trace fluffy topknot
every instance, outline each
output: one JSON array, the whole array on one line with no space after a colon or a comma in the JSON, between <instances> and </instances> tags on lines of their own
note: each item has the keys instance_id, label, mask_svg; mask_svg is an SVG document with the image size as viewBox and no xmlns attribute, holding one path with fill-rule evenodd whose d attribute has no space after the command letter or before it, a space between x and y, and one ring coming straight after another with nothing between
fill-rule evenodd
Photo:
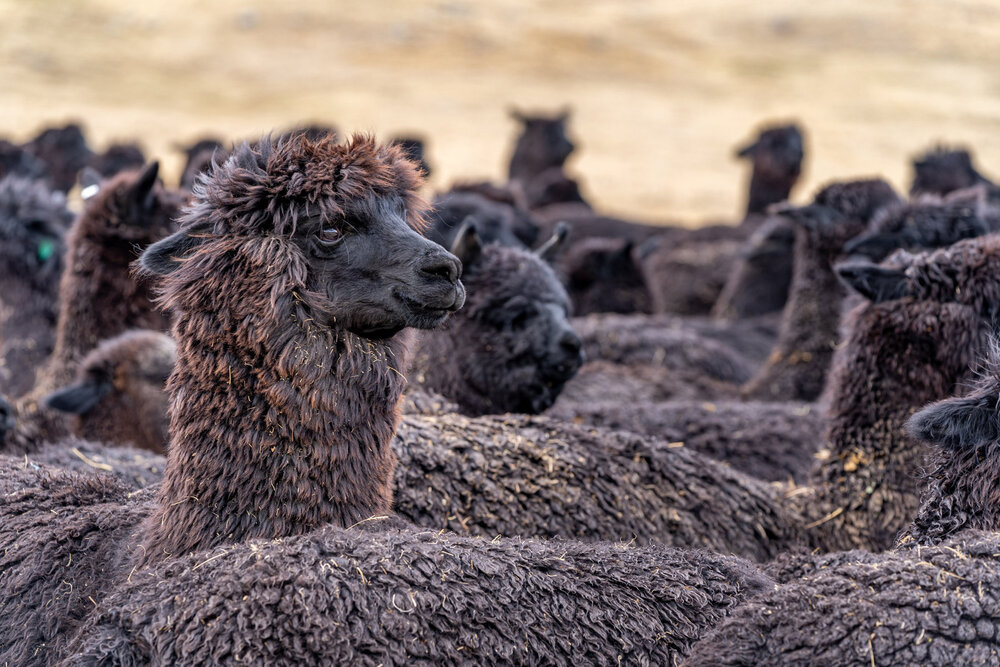
<instances>
[{"instance_id":1,"label":"fluffy topknot","mask_svg":"<svg viewBox=\"0 0 1000 667\"><path fill-rule=\"evenodd\" d=\"M250 234L272 232L280 234L294 234L299 217L319 216L324 220L332 220L345 215L351 203L370 198L394 194L400 197L406 205L408 223L421 232L426 226L424 217L427 206L417 193L423 182L418 166L406 157L404 150L398 146L378 144L372 136L355 134L344 143L338 143L332 134L313 139L303 132L288 136L265 137L258 142L238 146L223 164L215 166L210 174L203 174L194 188L195 202L181 221L184 228L198 221L210 223L214 234L235 233Z\"/></svg>"}]
</instances>

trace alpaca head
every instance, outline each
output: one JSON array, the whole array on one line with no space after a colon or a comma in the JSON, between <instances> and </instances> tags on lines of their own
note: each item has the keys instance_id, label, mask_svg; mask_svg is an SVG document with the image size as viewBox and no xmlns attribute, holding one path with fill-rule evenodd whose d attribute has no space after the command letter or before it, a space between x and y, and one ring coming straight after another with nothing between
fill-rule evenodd
<instances>
[{"instance_id":1,"label":"alpaca head","mask_svg":"<svg viewBox=\"0 0 1000 667\"><path fill-rule=\"evenodd\" d=\"M474 225L469 224L460 232L453 249L463 262L469 299L465 309L449 324L448 331L454 346L462 346L463 395L449 397L471 412L513 412L538 413L551 406L567 381L573 377L583 361L582 342L568 322L569 298L552 269L536 254L524 249L480 243Z\"/></svg>"},{"instance_id":2,"label":"alpaca head","mask_svg":"<svg viewBox=\"0 0 1000 667\"><path fill-rule=\"evenodd\" d=\"M584 315L595 312L618 312L622 313L647 312L651 309L651 298L644 274L636 257L636 249L632 240L600 237L590 237L572 244L561 256L558 263L573 299L574 315Z\"/></svg>"},{"instance_id":3,"label":"alpaca head","mask_svg":"<svg viewBox=\"0 0 1000 667\"><path fill-rule=\"evenodd\" d=\"M423 177L426 178L431 175L432 170L426 159L425 142L422 138L415 136L402 136L391 139L391 143L398 146L403 149L404 155L410 160L419 166Z\"/></svg>"},{"instance_id":4,"label":"alpaca head","mask_svg":"<svg viewBox=\"0 0 1000 667\"><path fill-rule=\"evenodd\" d=\"M112 444L127 444L159 452L165 451L168 439L167 396L164 385L173 368L176 358L176 346L171 338L158 332L139 330L125 333L103 342L84 358L73 383L54 392L44 399L45 407L77 416L73 428L77 436Z\"/></svg>"},{"instance_id":5,"label":"alpaca head","mask_svg":"<svg viewBox=\"0 0 1000 667\"><path fill-rule=\"evenodd\" d=\"M986 323L994 327L1000 322L1000 235L988 235L982 237L964 240L932 252L913 254L901 250L896 252L880 265L869 263L851 262L838 265L838 273L855 290L875 303L907 298L919 301L960 304L969 307Z\"/></svg>"},{"instance_id":6,"label":"alpaca head","mask_svg":"<svg viewBox=\"0 0 1000 667\"><path fill-rule=\"evenodd\" d=\"M542 115L529 115L513 109L510 116L521 124L521 132L516 143L514 161L520 154L525 161L523 166L527 167L530 173L516 174L512 172L511 177L531 177L539 175L548 168L563 166L575 147L567 135L568 110L564 110L552 116Z\"/></svg>"},{"instance_id":7,"label":"alpaca head","mask_svg":"<svg viewBox=\"0 0 1000 667\"><path fill-rule=\"evenodd\" d=\"M29 281L40 289L56 285L62 272L65 229L72 220L72 215L66 206L66 197L60 192L51 190L39 181L11 176L0 181L0 255L8 275Z\"/></svg>"},{"instance_id":8,"label":"alpaca head","mask_svg":"<svg viewBox=\"0 0 1000 667\"><path fill-rule=\"evenodd\" d=\"M0 179L12 174L24 178L45 179L47 175L46 165L40 160L31 154L23 147L12 143L6 140L0 139Z\"/></svg>"},{"instance_id":9,"label":"alpaca head","mask_svg":"<svg viewBox=\"0 0 1000 667\"><path fill-rule=\"evenodd\" d=\"M430 226L428 237L445 247L451 247L462 224L471 217L474 221L482 243L496 243L516 247L530 247L538 237L539 229L528 211L524 209L512 194L488 184L470 184L456 186L450 191L435 197L432 209L429 214Z\"/></svg>"},{"instance_id":10,"label":"alpaca head","mask_svg":"<svg viewBox=\"0 0 1000 667\"><path fill-rule=\"evenodd\" d=\"M772 180L797 179L800 174L804 151L802 134L797 125L791 124L783 126L769 127L761 131L755 141L736 150L737 157L746 158L752 161L755 173Z\"/></svg>"},{"instance_id":11,"label":"alpaca head","mask_svg":"<svg viewBox=\"0 0 1000 667\"><path fill-rule=\"evenodd\" d=\"M180 313L203 307L204 299L226 300L233 312L219 315L243 318L236 310L253 307L255 315L271 321L297 313L317 326L345 330L367 338L388 338L406 327L433 328L465 303L465 291L459 279L461 267L456 258L415 231L423 226L423 204L416 192L421 180L416 168L397 147L379 145L371 138L357 136L339 145L331 135L314 141L300 135L242 145L210 175L202 177L193 202L182 218L183 230L149 248L140 260L144 271L165 277L161 282L165 304ZM207 294L204 290L217 290L231 281L241 295ZM219 283L205 287L204 275L211 275Z\"/></svg>"},{"instance_id":12,"label":"alpaca head","mask_svg":"<svg viewBox=\"0 0 1000 667\"><path fill-rule=\"evenodd\" d=\"M185 154L185 164L182 170L179 184L184 190L191 191L198 179L199 174L210 172L217 163L224 161L226 152L221 141L213 138L203 138L186 147L180 147Z\"/></svg>"},{"instance_id":13,"label":"alpaca head","mask_svg":"<svg viewBox=\"0 0 1000 667\"><path fill-rule=\"evenodd\" d=\"M986 181L973 165L970 153L964 149L950 149L939 145L913 160L914 177L910 190L911 194L922 192L942 195L960 189L969 187Z\"/></svg>"},{"instance_id":14,"label":"alpaca head","mask_svg":"<svg viewBox=\"0 0 1000 667\"><path fill-rule=\"evenodd\" d=\"M184 199L180 194L166 189L158 179L159 163L154 162L140 170L123 172L109 179L101 181L88 180L94 172L84 172L83 192L86 197L84 213L79 217L73 232L79 237L86 237L111 249L126 244L130 253L137 246L141 247L163 238L176 229L174 220Z\"/></svg>"},{"instance_id":15,"label":"alpaca head","mask_svg":"<svg viewBox=\"0 0 1000 667\"><path fill-rule=\"evenodd\" d=\"M123 171L141 169L146 163L146 159L140 146L134 143L119 143L111 145L105 152L93 156L89 163L89 167L94 169L103 178L109 178Z\"/></svg>"},{"instance_id":16,"label":"alpaca head","mask_svg":"<svg viewBox=\"0 0 1000 667\"><path fill-rule=\"evenodd\" d=\"M81 128L76 124L69 124L63 127L47 128L25 145L29 152L46 164L49 176L54 187L63 192L67 192L76 184L77 174L93 158L93 152L88 146Z\"/></svg>"},{"instance_id":17,"label":"alpaca head","mask_svg":"<svg viewBox=\"0 0 1000 667\"><path fill-rule=\"evenodd\" d=\"M944 199L928 196L886 207L873 218L868 230L854 239L844 247L847 254L867 257L873 261L881 261L894 250L900 248L910 251L916 251L946 246L966 238L970 238L989 233L995 223L988 218L990 212L986 205L986 193L982 186L955 192Z\"/></svg>"}]
</instances>

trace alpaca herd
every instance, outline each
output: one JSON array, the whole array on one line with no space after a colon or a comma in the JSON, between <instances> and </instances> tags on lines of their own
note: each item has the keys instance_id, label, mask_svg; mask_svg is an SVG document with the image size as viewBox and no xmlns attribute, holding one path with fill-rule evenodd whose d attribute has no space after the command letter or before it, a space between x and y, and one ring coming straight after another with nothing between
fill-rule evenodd
<instances>
[{"instance_id":1,"label":"alpaca herd","mask_svg":"<svg viewBox=\"0 0 1000 667\"><path fill-rule=\"evenodd\" d=\"M424 179L431 171L421 138L342 136L330 126L301 127L234 144L209 136L182 148L186 162L175 190L135 143L91 150L79 125L47 129L28 142L0 141L0 612L0 665L529 663L741 665L997 664L1000 660L1000 509L1000 188L979 172L966 150L936 147L913 161L913 187L906 198L878 177L830 182L801 207L789 204L806 158L803 132L794 124L768 126L736 153L752 167L743 218L695 229L621 219L597 211L566 163L575 149L565 110L551 116L513 113L520 130L505 183L468 180L423 200Z\"/></svg>"}]
</instances>

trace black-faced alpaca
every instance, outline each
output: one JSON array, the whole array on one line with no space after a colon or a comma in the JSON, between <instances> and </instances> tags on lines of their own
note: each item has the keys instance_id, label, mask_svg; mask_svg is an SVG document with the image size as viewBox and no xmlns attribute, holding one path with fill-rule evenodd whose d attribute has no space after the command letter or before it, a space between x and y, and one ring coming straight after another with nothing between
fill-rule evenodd
<instances>
[{"instance_id":1,"label":"black-faced alpaca","mask_svg":"<svg viewBox=\"0 0 1000 667\"><path fill-rule=\"evenodd\" d=\"M1000 209L988 203L986 190L982 185L955 191L942 198L932 195L923 195L911 200L887 207L873 218L866 232L847 243L844 248L845 254L866 257L873 261L880 261L897 249L903 249L912 252L946 246L966 238L972 238L1000 230Z\"/></svg>"},{"instance_id":2,"label":"black-faced alpaca","mask_svg":"<svg viewBox=\"0 0 1000 667\"><path fill-rule=\"evenodd\" d=\"M797 124L766 127L760 131L755 141L737 150L737 157L751 160L753 167L749 188L749 193L744 221L746 222L751 216L763 214L770 205L787 200L801 174L801 168L804 155L803 136Z\"/></svg>"},{"instance_id":3,"label":"black-faced alpaca","mask_svg":"<svg viewBox=\"0 0 1000 667\"><path fill-rule=\"evenodd\" d=\"M853 548L885 550L917 512L922 484L917 474L924 464L927 447L906 434L904 424L917 408L950 395L969 374L972 363L984 353L988 333L993 332L1000 295L1000 237L989 236L962 242L930 254L914 255L898 252L883 264L843 264L837 270L854 288L872 301L860 305L847 316L848 337L835 355L827 387L828 426L825 440L830 453L812 473L809 483L815 494L803 496L803 513L812 518L811 541L819 548L830 550Z\"/></svg>"},{"instance_id":4,"label":"black-faced alpaca","mask_svg":"<svg viewBox=\"0 0 1000 667\"><path fill-rule=\"evenodd\" d=\"M488 184L469 184L456 186L449 191L435 197L428 215L429 225L427 237L446 248L452 247L463 224L468 221L475 225L483 244L497 243L514 247L532 247L539 239L539 229L528 212L512 193L509 198L503 197L504 191L499 191Z\"/></svg>"},{"instance_id":5,"label":"black-faced alpaca","mask_svg":"<svg viewBox=\"0 0 1000 667\"><path fill-rule=\"evenodd\" d=\"M906 425L913 436L930 444L934 453L931 465L924 475L927 485L922 498L919 513L897 543L907 546L935 544L964 530L1000 531L1000 407L1000 350L994 340L985 367L981 368L975 385L970 392L932 404L914 415Z\"/></svg>"},{"instance_id":6,"label":"black-faced alpaca","mask_svg":"<svg viewBox=\"0 0 1000 667\"><path fill-rule=\"evenodd\" d=\"M4 617L18 621L0 626L2 657L23 664L54 662L76 624L129 575L129 536L144 515L139 563L168 560L144 582L161 581L173 572L198 572L210 562L234 566L225 554L277 549L296 571L330 572L310 566L299 554L336 552L368 569L368 554L378 552L386 579L364 579L375 586L412 572L419 553L441 565L444 553L461 554L454 562L475 563L475 575L456 582L435 572L420 587L439 599L487 599L494 610L497 578L515 554L525 563L511 577L514 619L535 618L530 641L476 612L479 603L432 617L410 616L410 645L358 635L306 651L360 660L362 655L465 656L451 640L439 651L427 647L442 638L488 637L483 659L551 657L555 662L615 659L617 655L655 662L670 662L738 600L766 583L746 564L730 558L607 545L540 544L537 550L518 540L476 540L439 533L400 529L398 550L366 530L349 529L389 510L394 459L390 447L403 386L404 326L434 327L465 300L456 259L412 230L419 218L417 169L396 150L358 137L344 145L295 139L242 147L204 183L184 217L182 231L150 248L143 256L143 268L160 276L164 302L176 313L173 330L180 354L171 382L171 439L165 480L155 501L96 478L65 478L45 470L22 470L9 458L0 482L4 512L19 518L0 522L0 581ZM246 651L250 661L299 654L309 630L292 630L274 643ZM129 641L89 642L104 630L81 632L85 652L109 647L123 659L141 649ZM186 634L188 657L207 654L216 640ZM340 619L325 598L306 603L318 617ZM602 630L582 633L583 641L565 641L598 613ZM568 555L576 563L556 589L553 561L562 569ZM372 590L365 607L382 610L382 593ZM255 592L236 604L252 611L258 598ZM254 538L280 538L285 547L265 541L243 544ZM176 637L154 651L183 645ZM596 611L615 607L614 620ZM267 588L263 575L247 583ZM211 566L209 580L223 580ZM132 601L150 598L125 592ZM75 510L53 512L75 502ZM75 537L89 538L84 550ZM560 612L535 615L547 607Z\"/></svg>"},{"instance_id":7,"label":"black-faced alpaca","mask_svg":"<svg viewBox=\"0 0 1000 667\"><path fill-rule=\"evenodd\" d=\"M164 330L168 325L168 315L153 305L152 288L150 282L133 276L131 266L144 247L172 232L182 196L164 189L157 179L157 163L140 172L125 172L101 184L97 193L86 200L84 211L78 216L66 237L65 267L60 281L58 322L53 352L38 373L33 390L17 401L18 424L2 451L14 454L30 451L44 441L52 441L68 433L68 421L58 412L40 410L40 402L48 393L71 382L83 357L101 341L133 328Z\"/></svg>"},{"instance_id":8,"label":"black-faced alpaca","mask_svg":"<svg viewBox=\"0 0 1000 667\"><path fill-rule=\"evenodd\" d=\"M465 414L476 415L515 412L537 414L552 405L564 385L575 373L583 361L581 341L568 322L569 299L551 268L538 256L526 250L495 244L481 245L475 225L469 225L460 232L452 250L463 263L463 279L468 295L465 307L436 330L421 334L413 358L410 377L424 388L457 403Z\"/></svg>"},{"instance_id":9,"label":"black-faced alpaca","mask_svg":"<svg viewBox=\"0 0 1000 667\"><path fill-rule=\"evenodd\" d=\"M46 165L47 175L53 187L65 193L72 189L76 182L78 173L89 163L93 156L93 152L88 146L80 125L71 123L63 127L47 128L23 146L26 150Z\"/></svg>"},{"instance_id":10,"label":"black-faced alpaca","mask_svg":"<svg viewBox=\"0 0 1000 667\"><path fill-rule=\"evenodd\" d=\"M142 148L137 143L113 143L104 152L93 156L88 163L89 167L94 169L102 178L109 178L124 171L141 169L147 162Z\"/></svg>"},{"instance_id":11,"label":"black-faced alpaca","mask_svg":"<svg viewBox=\"0 0 1000 667\"><path fill-rule=\"evenodd\" d=\"M54 345L59 283L63 265L64 239L65 230L72 217L62 193L51 190L40 181L11 176L0 180L0 353L0 392L15 400L34 386L36 370L50 354Z\"/></svg>"},{"instance_id":12,"label":"black-faced alpaca","mask_svg":"<svg viewBox=\"0 0 1000 667\"><path fill-rule=\"evenodd\" d=\"M521 124L521 133L517 139L508 169L508 178L511 181L529 182L551 168L561 169L575 147L567 136L566 125L569 118L569 110L560 112L553 116L539 115L528 115L513 109L511 117Z\"/></svg>"},{"instance_id":13,"label":"black-faced alpaca","mask_svg":"<svg viewBox=\"0 0 1000 667\"><path fill-rule=\"evenodd\" d=\"M83 359L73 383L56 391L44 399L45 407L73 415L70 431L78 437L110 445L129 445L163 454L168 437L167 400L164 385L173 368L176 357L176 346L171 338L161 333L147 330L130 331L103 342Z\"/></svg>"},{"instance_id":14,"label":"black-faced alpaca","mask_svg":"<svg viewBox=\"0 0 1000 667\"><path fill-rule=\"evenodd\" d=\"M992 182L981 174L973 165L972 158L967 149L953 149L938 145L912 160L914 175L910 190L911 195L923 193L945 195L954 191L982 184L992 186Z\"/></svg>"},{"instance_id":15,"label":"black-faced alpaca","mask_svg":"<svg viewBox=\"0 0 1000 667\"><path fill-rule=\"evenodd\" d=\"M871 217L882 208L900 200L890 185L880 178L833 184L822 189L816 196L812 205L795 209L787 209L783 214L796 224L795 265L788 301L784 310L778 340L767 361L743 388L743 396L757 400L782 401L788 400L812 401L818 398L824 387L828 368L838 341L842 305L846 292L832 265L846 242L864 230Z\"/></svg>"}]
</instances>

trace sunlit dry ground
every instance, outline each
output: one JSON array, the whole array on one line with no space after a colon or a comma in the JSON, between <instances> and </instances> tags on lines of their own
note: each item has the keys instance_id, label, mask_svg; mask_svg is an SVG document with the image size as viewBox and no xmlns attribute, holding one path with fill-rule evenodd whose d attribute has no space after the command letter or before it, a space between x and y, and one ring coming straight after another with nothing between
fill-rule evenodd
<instances>
[{"instance_id":1,"label":"sunlit dry ground","mask_svg":"<svg viewBox=\"0 0 1000 667\"><path fill-rule=\"evenodd\" d=\"M983 1L827 0L617 0L613 2L498 0L285 1L183 0L160 4L106 0L0 0L0 133L25 138L44 121L83 119L94 143L136 136L174 172L179 164L172 144L212 132L236 139L300 120L327 120L346 130L419 131L429 137L436 186L458 177L501 177L515 127L504 111L509 106L574 109L573 129L581 149L571 166L583 178L590 197L607 210L650 219L697 221L734 218L741 205L745 170L731 157L732 149L761 120L799 118L808 130L808 173L799 200L827 179L880 172L902 188L909 179L908 158L935 140L974 145L984 171L1000 177L1000 3Z\"/></svg>"}]
</instances>

